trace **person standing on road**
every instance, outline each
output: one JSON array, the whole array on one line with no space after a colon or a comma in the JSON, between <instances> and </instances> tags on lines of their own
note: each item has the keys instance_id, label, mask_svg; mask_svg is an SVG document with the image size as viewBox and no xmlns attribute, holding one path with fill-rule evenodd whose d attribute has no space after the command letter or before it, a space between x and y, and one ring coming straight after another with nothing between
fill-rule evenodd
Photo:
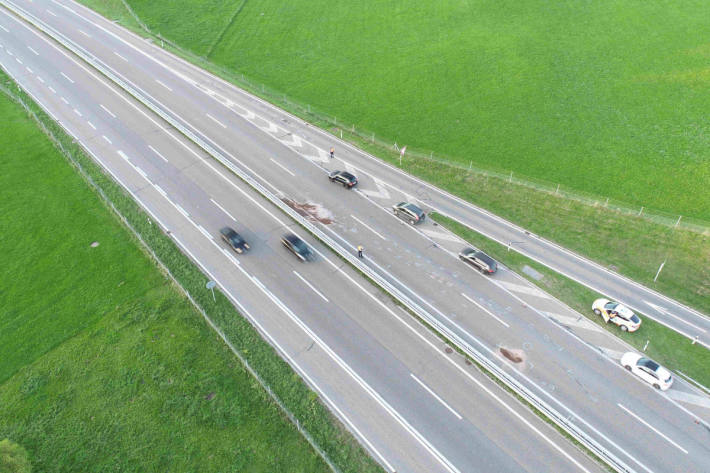
<instances>
[{"instance_id":1,"label":"person standing on road","mask_svg":"<svg viewBox=\"0 0 710 473\"><path fill-rule=\"evenodd\" d=\"M361 258L363 257L363 249L364 249L362 245L358 245L357 249L358 253L358 257Z\"/></svg>"},{"instance_id":2,"label":"person standing on road","mask_svg":"<svg viewBox=\"0 0 710 473\"><path fill-rule=\"evenodd\" d=\"M334 158L334 147L331 147L330 150L330 157L331 159Z\"/></svg>"}]
</instances>

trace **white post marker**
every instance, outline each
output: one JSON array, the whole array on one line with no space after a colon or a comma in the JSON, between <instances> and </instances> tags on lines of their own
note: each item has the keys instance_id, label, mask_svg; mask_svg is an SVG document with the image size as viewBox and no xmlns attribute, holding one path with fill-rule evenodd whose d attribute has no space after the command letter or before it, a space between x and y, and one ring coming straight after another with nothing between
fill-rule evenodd
<instances>
[{"instance_id":1,"label":"white post marker","mask_svg":"<svg viewBox=\"0 0 710 473\"><path fill-rule=\"evenodd\" d=\"M666 260L664 260L664 262L660 265L658 270L654 278L654 283L656 282L658 277L666 262Z\"/></svg>"},{"instance_id":2,"label":"white post marker","mask_svg":"<svg viewBox=\"0 0 710 473\"><path fill-rule=\"evenodd\" d=\"M211 280L206 283L206 288L211 290L212 292L214 302L216 302L216 298L214 292L214 288L216 285L215 281L214 281Z\"/></svg>"},{"instance_id":3,"label":"white post marker","mask_svg":"<svg viewBox=\"0 0 710 473\"><path fill-rule=\"evenodd\" d=\"M406 144L405 146L401 148L399 159L399 164L401 168L402 165L402 158L404 155L406 151Z\"/></svg>"}]
</instances>

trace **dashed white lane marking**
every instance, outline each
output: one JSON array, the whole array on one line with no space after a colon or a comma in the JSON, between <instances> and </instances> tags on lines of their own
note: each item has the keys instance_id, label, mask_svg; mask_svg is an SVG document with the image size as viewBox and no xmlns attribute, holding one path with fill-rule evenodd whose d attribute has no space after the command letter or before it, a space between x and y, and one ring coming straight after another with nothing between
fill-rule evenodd
<instances>
[{"instance_id":1,"label":"dashed white lane marking","mask_svg":"<svg viewBox=\"0 0 710 473\"><path fill-rule=\"evenodd\" d=\"M139 167L135 165L133 165L134 168L145 180L150 182L148 178L147 173L144 171Z\"/></svg>"},{"instance_id":2,"label":"dashed white lane marking","mask_svg":"<svg viewBox=\"0 0 710 473\"><path fill-rule=\"evenodd\" d=\"M362 225L380 238L384 240L388 240L387 239L375 230L358 218L354 215L351 214L351 217Z\"/></svg>"},{"instance_id":3,"label":"dashed white lane marking","mask_svg":"<svg viewBox=\"0 0 710 473\"><path fill-rule=\"evenodd\" d=\"M93 125L93 123L89 121L87 121L87 122L91 128L95 130L97 129L95 125Z\"/></svg>"},{"instance_id":4,"label":"dashed white lane marking","mask_svg":"<svg viewBox=\"0 0 710 473\"><path fill-rule=\"evenodd\" d=\"M60 72L61 75L67 80L71 83L73 84L74 82L72 79L63 72Z\"/></svg>"},{"instance_id":5,"label":"dashed white lane marking","mask_svg":"<svg viewBox=\"0 0 710 473\"><path fill-rule=\"evenodd\" d=\"M31 74L34 74L33 70L28 66L26 66L26 70Z\"/></svg>"},{"instance_id":6,"label":"dashed white lane marking","mask_svg":"<svg viewBox=\"0 0 710 473\"><path fill-rule=\"evenodd\" d=\"M617 404L620 408L650 429L663 438L671 444L686 454L689 452L683 448L664 434L659 431L631 411L627 408L620 404Z\"/></svg>"},{"instance_id":7,"label":"dashed white lane marking","mask_svg":"<svg viewBox=\"0 0 710 473\"><path fill-rule=\"evenodd\" d=\"M53 12L51 10L47 9L46 12L51 15L55 17L57 17L57 15Z\"/></svg>"},{"instance_id":8,"label":"dashed white lane marking","mask_svg":"<svg viewBox=\"0 0 710 473\"><path fill-rule=\"evenodd\" d=\"M214 199L210 198L211 201L223 212L234 221L236 222L237 220L223 207L217 202Z\"/></svg>"},{"instance_id":9,"label":"dashed white lane marking","mask_svg":"<svg viewBox=\"0 0 710 473\"><path fill-rule=\"evenodd\" d=\"M73 109L74 113L78 115L80 117L82 117L82 115L77 109Z\"/></svg>"},{"instance_id":10,"label":"dashed white lane marking","mask_svg":"<svg viewBox=\"0 0 710 473\"><path fill-rule=\"evenodd\" d=\"M169 91L172 92L172 89L168 86L159 80L157 79L155 79L156 82L163 87Z\"/></svg>"},{"instance_id":11,"label":"dashed white lane marking","mask_svg":"<svg viewBox=\"0 0 710 473\"><path fill-rule=\"evenodd\" d=\"M607 331L592 322L585 317L580 315L577 316L573 315L566 315L543 311L542 312L562 325L578 327L583 329L603 333Z\"/></svg>"},{"instance_id":12,"label":"dashed white lane marking","mask_svg":"<svg viewBox=\"0 0 710 473\"><path fill-rule=\"evenodd\" d=\"M63 101L61 102L65 103L67 105L69 105L69 103L63 96L59 98Z\"/></svg>"},{"instance_id":13,"label":"dashed white lane marking","mask_svg":"<svg viewBox=\"0 0 710 473\"><path fill-rule=\"evenodd\" d=\"M462 420L462 416L461 416L441 398L432 390L420 380L412 373L409 375L421 386L455 416L460 420Z\"/></svg>"},{"instance_id":14,"label":"dashed white lane marking","mask_svg":"<svg viewBox=\"0 0 710 473\"><path fill-rule=\"evenodd\" d=\"M666 392L667 396L677 401L702 407L710 409L710 398L677 390L678 389L672 389Z\"/></svg>"},{"instance_id":15,"label":"dashed white lane marking","mask_svg":"<svg viewBox=\"0 0 710 473\"><path fill-rule=\"evenodd\" d=\"M107 137L104 135L102 135L103 139L109 143L110 144L112 144L111 140Z\"/></svg>"},{"instance_id":16,"label":"dashed white lane marking","mask_svg":"<svg viewBox=\"0 0 710 473\"><path fill-rule=\"evenodd\" d=\"M420 231L431 238L436 239L460 243L463 241L458 237L450 233L446 232L442 232L424 228Z\"/></svg>"},{"instance_id":17,"label":"dashed white lane marking","mask_svg":"<svg viewBox=\"0 0 710 473\"><path fill-rule=\"evenodd\" d=\"M19 58L15 57L15 59L18 63L22 65L23 63Z\"/></svg>"},{"instance_id":18,"label":"dashed white lane marking","mask_svg":"<svg viewBox=\"0 0 710 473\"><path fill-rule=\"evenodd\" d=\"M27 46L30 51L34 54L38 56L39 56L39 53L32 48L33 47Z\"/></svg>"},{"instance_id":19,"label":"dashed white lane marking","mask_svg":"<svg viewBox=\"0 0 710 473\"><path fill-rule=\"evenodd\" d=\"M330 301L319 291L311 284L297 272L293 269L293 273L311 289L326 302Z\"/></svg>"},{"instance_id":20,"label":"dashed white lane marking","mask_svg":"<svg viewBox=\"0 0 710 473\"><path fill-rule=\"evenodd\" d=\"M210 115L211 114L206 114L206 116L222 127L225 128L227 128L227 126L222 123L215 118Z\"/></svg>"},{"instance_id":21,"label":"dashed white lane marking","mask_svg":"<svg viewBox=\"0 0 710 473\"><path fill-rule=\"evenodd\" d=\"M80 29L78 31L82 34L86 36L87 37L91 38L91 35Z\"/></svg>"},{"instance_id":22,"label":"dashed white lane marking","mask_svg":"<svg viewBox=\"0 0 710 473\"><path fill-rule=\"evenodd\" d=\"M163 156L163 155L150 145L148 145L149 148L164 161L167 162L168 162L168 159Z\"/></svg>"},{"instance_id":23,"label":"dashed white lane marking","mask_svg":"<svg viewBox=\"0 0 710 473\"><path fill-rule=\"evenodd\" d=\"M272 158L270 158L270 162L271 161L282 169L293 177L295 177L295 174L287 168L279 163L275 160Z\"/></svg>"},{"instance_id":24,"label":"dashed white lane marking","mask_svg":"<svg viewBox=\"0 0 710 473\"><path fill-rule=\"evenodd\" d=\"M100 103L100 107L105 111L111 116L114 118L116 118L116 117L108 108L101 104Z\"/></svg>"},{"instance_id":25,"label":"dashed white lane marking","mask_svg":"<svg viewBox=\"0 0 710 473\"><path fill-rule=\"evenodd\" d=\"M509 328L509 324L508 324L479 303L464 293L461 293L462 296L471 302L479 308L485 312L507 328Z\"/></svg>"},{"instance_id":26,"label":"dashed white lane marking","mask_svg":"<svg viewBox=\"0 0 710 473\"><path fill-rule=\"evenodd\" d=\"M127 62L129 62L128 59L127 59L123 56L117 52L113 51L115 52L113 53L121 59Z\"/></svg>"},{"instance_id":27,"label":"dashed white lane marking","mask_svg":"<svg viewBox=\"0 0 710 473\"><path fill-rule=\"evenodd\" d=\"M10 30L1 25L0 24L0 29L1 29L7 33L11 32L10 31Z\"/></svg>"},{"instance_id":28,"label":"dashed white lane marking","mask_svg":"<svg viewBox=\"0 0 710 473\"><path fill-rule=\"evenodd\" d=\"M45 81L39 76L36 76L39 82L43 83L44 85Z\"/></svg>"},{"instance_id":29,"label":"dashed white lane marking","mask_svg":"<svg viewBox=\"0 0 710 473\"><path fill-rule=\"evenodd\" d=\"M551 299L551 296L535 288L505 281L498 281L498 283L506 288L510 291L515 292L531 295L547 299Z\"/></svg>"}]
</instances>

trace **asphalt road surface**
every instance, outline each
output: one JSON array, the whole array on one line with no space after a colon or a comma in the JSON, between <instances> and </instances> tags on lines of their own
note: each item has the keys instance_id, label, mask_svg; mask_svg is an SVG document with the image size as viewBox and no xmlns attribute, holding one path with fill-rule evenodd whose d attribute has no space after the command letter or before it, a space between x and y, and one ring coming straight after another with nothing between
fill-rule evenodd
<instances>
[{"instance_id":1,"label":"asphalt road surface","mask_svg":"<svg viewBox=\"0 0 710 473\"><path fill-rule=\"evenodd\" d=\"M173 57L73 3L19 2L23 7L78 44L219 148L236 164L305 213L346 248L365 244L365 263L417 301L433 315L588 432L636 471L710 471L709 436L704 420L708 408L704 394L679 381L667 395L657 392L630 376L614 361L619 342L607 334L574 326L569 309L506 270L489 279L458 262L455 252L462 242L429 222L414 228L393 217L390 205L408 199L454 216L436 205L434 194L472 212L472 208L354 150L328 157L331 138L245 93ZM232 176L215 174L216 164L127 99L113 91L91 72L7 15L0 16L3 66L92 151L161 222L188 254L221 283L222 289L254 302L238 302L251 313L281 310L275 322L287 339L296 336L283 314L303 331L302 340L291 345L300 358L322 357L298 370L330 387L318 390L335 411L341 398L349 408L340 418L365 423L371 435L357 435L385 466L401 462L400 471L488 471L493 468L562 471L589 466L570 447L537 434L545 427L532 428L498 401L500 417L482 418L478 395L472 409L471 387L459 383L471 383L470 368L450 362L448 372L438 366L430 371L439 383L412 369L423 361L402 361L402 354L430 351L426 364L438 355L443 361L442 344L388 303L374 289L360 283L372 295L373 307L367 307L352 285L358 276L340 277L348 272L322 248L323 257L313 265L295 265L279 247L278 236L289 223L266 219L263 212L270 207ZM234 215L237 229L264 248L234 262L214 238L215 231ZM355 192L328 183L326 171L338 168L351 169L361 180ZM358 374L345 381L333 381L331 364L340 359ZM467 429L452 429L449 420L455 411ZM383 429L404 429L411 437L377 431L372 423ZM422 336L405 338L401 326L406 323ZM341 383L360 386L342 393ZM549 457L568 465L545 464ZM529 427L511 429L511 420ZM383 408L390 417L367 410ZM526 438L507 438L511 430ZM249 282L259 289L243 292ZM344 315L334 315L334 303ZM393 326L380 326L391 318ZM422 348L424 337L432 343ZM276 337L271 343L287 343ZM535 458L520 457L522 451Z\"/></svg>"}]
</instances>

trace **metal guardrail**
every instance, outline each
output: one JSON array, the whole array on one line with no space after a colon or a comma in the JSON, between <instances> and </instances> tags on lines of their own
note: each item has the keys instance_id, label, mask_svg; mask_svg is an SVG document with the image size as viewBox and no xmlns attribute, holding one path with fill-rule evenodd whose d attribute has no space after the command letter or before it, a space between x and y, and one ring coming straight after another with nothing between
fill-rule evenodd
<instances>
[{"instance_id":1,"label":"metal guardrail","mask_svg":"<svg viewBox=\"0 0 710 473\"><path fill-rule=\"evenodd\" d=\"M86 62L176 129L236 175L307 230L394 297L448 340L468 355L545 416L617 471L623 473L636 472L574 423L536 395L527 387L473 347L382 276L369 267L259 183L251 176L236 166L211 144L177 117L172 116L151 97L122 78L97 58L42 21L7 0L0 0L5 7L27 22L43 32L67 49Z\"/></svg>"}]
</instances>

